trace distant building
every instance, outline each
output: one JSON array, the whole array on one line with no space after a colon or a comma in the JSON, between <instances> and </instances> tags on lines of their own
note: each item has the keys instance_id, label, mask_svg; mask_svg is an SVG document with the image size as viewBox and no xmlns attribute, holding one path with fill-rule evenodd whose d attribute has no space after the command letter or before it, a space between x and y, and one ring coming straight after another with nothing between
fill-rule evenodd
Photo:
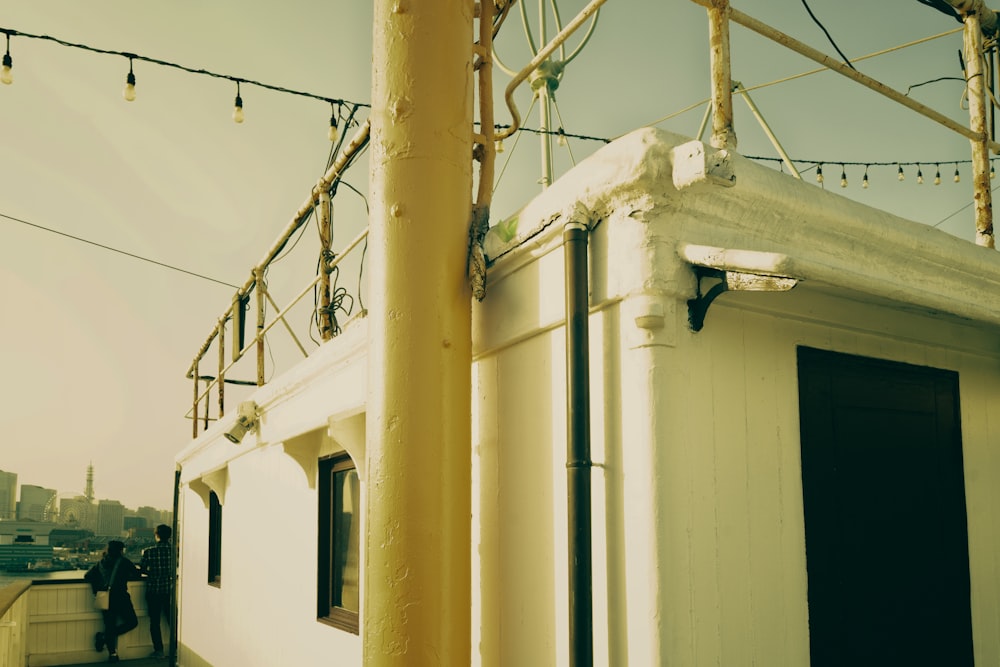
<instances>
[{"instance_id":1,"label":"distant building","mask_svg":"<svg viewBox=\"0 0 1000 667\"><path fill-rule=\"evenodd\" d=\"M160 520L161 511L149 506L142 506L136 511L136 515L145 519L147 526L154 526L161 521Z\"/></svg>"},{"instance_id":2,"label":"distant building","mask_svg":"<svg viewBox=\"0 0 1000 667\"><path fill-rule=\"evenodd\" d=\"M57 514L57 508L55 502L57 491L52 489L48 489L35 485L29 485L21 484L20 499L17 510L17 520L54 521Z\"/></svg>"},{"instance_id":3,"label":"distant building","mask_svg":"<svg viewBox=\"0 0 1000 667\"><path fill-rule=\"evenodd\" d=\"M0 520L10 520L15 518L16 514L16 502L17 474L9 472L0 471Z\"/></svg>"},{"instance_id":4,"label":"distant building","mask_svg":"<svg viewBox=\"0 0 1000 667\"><path fill-rule=\"evenodd\" d=\"M96 531L97 535L118 537L123 533L124 523L125 507L117 500L99 500L97 507L97 524Z\"/></svg>"},{"instance_id":5,"label":"distant building","mask_svg":"<svg viewBox=\"0 0 1000 667\"><path fill-rule=\"evenodd\" d=\"M145 517L139 516L125 516L123 519L123 529L126 531L130 531L137 529L145 528L149 527L149 523Z\"/></svg>"},{"instance_id":6,"label":"distant building","mask_svg":"<svg viewBox=\"0 0 1000 667\"><path fill-rule=\"evenodd\" d=\"M10 569L27 568L41 561L51 561L53 554L53 548L49 541L51 526L32 521L5 521L0 524L0 569Z\"/></svg>"}]
</instances>

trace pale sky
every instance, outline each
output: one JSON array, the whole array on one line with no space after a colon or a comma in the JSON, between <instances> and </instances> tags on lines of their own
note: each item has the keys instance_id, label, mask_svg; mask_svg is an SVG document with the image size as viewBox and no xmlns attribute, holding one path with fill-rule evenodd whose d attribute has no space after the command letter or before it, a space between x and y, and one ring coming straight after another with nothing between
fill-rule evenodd
<instances>
[{"instance_id":1,"label":"pale sky","mask_svg":"<svg viewBox=\"0 0 1000 667\"><path fill-rule=\"evenodd\" d=\"M18 36L11 38L14 84L0 87L0 301L0 430L3 434L0 469L18 474L20 483L54 488L66 495L82 492L88 463L94 462L96 495L136 506L170 507L175 455L190 442L191 383L184 373L235 292L231 287L134 259L9 219L46 227L234 285L242 285L324 171L330 147L326 136L331 107L323 102L245 85L241 89L247 122L237 126L231 118L235 87L232 82L136 61L136 102L121 99L128 60ZM359 0L113 2L109 0L9 0L0 7L0 28L43 35L349 101L370 103L372 3ZM969 141L829 71L751 92L765 119L792 158L824 162L827 189L971 240L974 232L971 207L953 215L971 201L971 169L960 163L961 183L952 183L956 161L969 160ZM709 95L706 10L685 0L608 0L589 45L567 68L556 98L567 133L613 138L698 102ZM809 6L850 59L958 28L957 22L915 1L810 0ZM856 64L858 69L899 90L939 77L960 77L958 33ZM813 69L818 66L735 25L732 29L733 77L748 87ZM494 221L510 214L539 188L539 138L525 133L499 156ZM835 50L799 1L735 0L733 6L835 57ZM301 244L269 276L276 300L297 294L315 268L316 233L310 226ZM911 96L966 125L961 82L948 80L912 89ZM335 249L345 245L364 225L364 201L344 186L335 198ZM776 152L741 100L734 101L739 153L776 158ZM516 9L500 33L497 49L506 65L521 68L530 57ZM915 166L899 184L895 165L869 168L870 189L860 189L864 166L846 166L850 187L839 188L840 162L921 162L926 183L917 186ZM280 327L271 333L268 377L301 358ZM697 132L703 106L657 125L691 137ZM367 194L367 162L359 162L344 181ZM526 127L538 128L537 108L528 113L530 95L522 90L517 97ZM603 144L575 139L569 143L578 162ZM559 1L564 23L587 3L583 0ZM537 34L537 0L528 0L528 16ZM509 79L499 70L494 77L499 100ZM572 164L562 148L555 161L560 174ZM307 316L293 320L308 347ZM355 293L358 276L344 274L344 282ZM498 105L496 122L509 123L507 110ZM931 184L939 162L943 185ZM815 186L811 168L803 176Z\"/></svg>"}]
</instances>

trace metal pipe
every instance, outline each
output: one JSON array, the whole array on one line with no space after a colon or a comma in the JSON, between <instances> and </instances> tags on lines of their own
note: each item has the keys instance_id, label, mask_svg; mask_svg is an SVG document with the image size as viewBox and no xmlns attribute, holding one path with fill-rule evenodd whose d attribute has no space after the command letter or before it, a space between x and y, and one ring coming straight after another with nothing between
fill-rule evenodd
<instances>
[{"instance_id":1,"label":"metal pipe","mask_svg":"<svg viewBox=\"0 0 1000 667\"><path fill-rule=\"evenodd\" d=\"M801 176L788 155L751 98L748 92L741 82L733 82L733 88L740 93L761 127L781 157L784 163L794 177L801 180Z\"/></svg>"},{"instance_id":2,"label":"metal pipe","mask_svg":"<svg viewBox=\"0 0 1000 667\"><path fill-rule=\"evenodd\" d=\"M730 19L735 22L802 55L815 61L932 120L955 132L972 140L980 140L981 136L972 130L957 123L946 116L912 99L872 78L858 72L841 62L735 9L730 8ZM712 7L712 0L691 0L696 4L706 7ZM1000 144L990 141L989 148L995 153L1000 153Z\"/></svg>"},{"instance_id":3,"label":"metal pipe","mask_svg":"<svg viewBox=\"0 0 1000 667\"><path fill-rule=\"evenodd\" d=\"M330 310L331 303L330 282L330 274L327 268L332 241L331 236L331 205L329 193L323 190L319 193L319 234L320 238L319 269L319 325L321 340L330 340L333 336L332 314Z\"/></svg>"},{"instance_id":4,"label":"metal pipe","mask_svg":"<svg viewBox=\"0 0 1000 667\"><path fill-rule=\"evenodd\" d=\"M170 656L170 667L176 667L179 638L178 624L179 608L179 592L177 584L178 580L178 553L180 538L178 529L179 525L179 520L178 516L179 508L180 483L182 467L178 465L175 469L173 488L172 513L172 537L170 570L173 574L172 585L173 594L170 599L170 606L169 610L170 618L170 638L168 655Z\"/></svg>"},{"instance_id":5,"label":"metal pipe","mask_svg":"<svg viewBox=\"0 0 1000 667\"><path fill-rule=\"evenodd\" d=\"M304 357L308 357L308 353L290 325L283 315L272 322L272 326L279 319L284 325L289 334L302 353ZM282 311L270 295L269 291L265 289L264 296L276 311ZM310 288L316 284L316 279L310 283ZM297 303L301 296L291 304ZM287 313L287 309L283 312ZM267 329L271 328L268 325Z\"/></svg>"},{"instance_id":6,"label":"metal pipe","mask_svg":"<svg viewBox=\"0 0 1000 667\"><path fill-rule=\"evenodd\" d=\"M263 386L265 382L264 345L264 336L263 338L265 320L264 307L264 299L265 287L263 275L263 269L258 266L254 271L254 277L256 285L257 319L257 333L255 337L256 348L257 374L257 382L258 386Z\"/></svg>"},{"instance_id":7,"label":"metal pipe","mask_svg":"<svg viewBox=\"0 0 1000 667\"><path fill-rule=\"evenodd\" d=\"M198 435L198 415L199 393L198 387L199 379L198 367L199 365L196 359L193 369L193 387L192 428L192 435L193 439L196 439Z\"/></svg>"},{"instance_id":8,"label":"metal pipe","mask_svg":"<svg viewBox=\"0 0 1000 667\"><path fill-rule=\"evenodd\" d=\"M221 320L218 326L218 409L218 418L224 417L225 412L225 384L224 380L225 368L225 320Z\"/></svg>"},{"instance_id":9,"label":"metal pipe","mask_svg":"<svg viewBox=\"0 0 1000 667\"><path fill-rule=\"evenodd\" d=\"M520 84L543 62L585 22L595 12L603 5L606 0L592 0L581 12L542 49L534 57L508 84L505 90L505 100L512 117L511 126L497 133L497 139L504 139L510 136L520 128L521 118L512 98L513 93Z\"/></svg>"},{"instance_id":10,"label":"metal pipe","mask_svg":"<svg viewBox=\"0 0 1000 667\"><path fill-rule=\"evenodd\" d=\"M989 174L989 136L987 132L987 110L985 76L985 70L983 64L983 43L979 14L971 13L964 17L963 45L965 54L970 123L970 128L981 137L971 141L971 154L976 235L976 245L994 248L992 201Z\"/></svg>"},{"instance_id":11,"label":"metal pipe","mask_svg":"<svg viewBox=\"0 0 1000 667\"><path fill-rule=\"evenodd\" d=\"M328 188L341 173L351 158L368 143L370 131L370 121L366 119L350 142L320 180L318 184L310 194L308 199L301 205L279 237L255 268L248 279L238 291L237 295L247 295L257 283L256 274L257 269L265 269L282 250L291 236L305 221L312 210L313 203L317 197L316 189ZM206 353L214 339L214 330L194 357L196 361ZM194 362L188 372L188 378L193 374Z\"/></svg>"},{"instance_id":12,"label":"metal pipe","mask_svg":"<svg viewBox=\"0 0 1000 667\"><path fill-rule=\"evenodd\" d=\"M586 222L570 221L564 229L566 324L567 408L567 467L569 554L569 634L571 667L588 667L593 665L593 604L591 503L591 467L589 368L589 325L588 228Z\"/></svg>"},{"instance_id":13,"label":"metal pipe","mask_svg":"<svg viewBox=\"0 0 1000 667\"><path fill-rule=\"evenodd\" d=\"M735 150L737 146L737 139L733 124L732 88L730 58L729 19L730 6L728 0L711 0L708 8L711 76L712 92L712 133L709 144L716 148Z\"/></svg>"}]
</instances>

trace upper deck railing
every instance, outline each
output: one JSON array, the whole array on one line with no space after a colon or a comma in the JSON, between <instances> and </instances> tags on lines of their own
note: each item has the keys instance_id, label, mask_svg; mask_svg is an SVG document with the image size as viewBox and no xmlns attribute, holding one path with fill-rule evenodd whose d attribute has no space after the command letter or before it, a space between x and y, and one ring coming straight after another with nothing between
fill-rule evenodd
<instances>
[{"instance_id":1,"label":"upper deck railing","mask_svg":"<svg viewBox=\"0 0 1000 667\"><path fill-rule=\"evenodd\" d=\"M265 336L278 323L282 323L304 357L309 354L285 316L310 292L316 293L312 311L312 320L317 327L322 340L329 340L340 331L335 312L342 306L343 294L331 289L331 274L339 270L340 264L367 238L367 227L337 253L331 248L332 230L332 197L343 174L368 145L370 126L366 120L319 181L266 254L253 268L248 279L237 291L197 353L186 375L193 380L193 405L188 415L193 422L192 437L198 437L200 421L205 429L210 423L226 414L226 384L260 386L265 385ZM266 275L272 264L279 259L292 237L315 213L318 220L320 250L315 275L293 299L282 307L275 302L268 290ZM232 379L226 376L243 358L252 353L256 356L256 374L253 380ZM216 375L204 374L206 358L214 346L217 353ZM249 310L255 313L254 336L247 342L244 335ZM353 316L364 316L360 280L357 297L360 308ZM216 417L211 416L211 397L214 389L217 399ZM227 359L227 329L231 336L231 356ZM271 319L267 319L267 305L277 312Z\"/></svg>"}]
</instances>

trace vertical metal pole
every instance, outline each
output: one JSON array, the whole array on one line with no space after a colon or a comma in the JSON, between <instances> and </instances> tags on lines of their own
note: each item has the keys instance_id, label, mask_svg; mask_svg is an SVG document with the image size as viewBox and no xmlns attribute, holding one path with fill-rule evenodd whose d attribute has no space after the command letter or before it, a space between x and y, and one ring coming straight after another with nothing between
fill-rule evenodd
<instances>
[{"instance_id":1,"label":"vertical metal pole","mask_svg":"<svg viewBox=\"0 0 1000 667\"><path fill-rule=\"evenodd\" d=\"M728 0L709 0L711 6L707 9L709 21L710 55L712 90L713 127L710 143L714 148L736 149L737 140L733 125L733 113L729 29L729 19L730 9Z\"/></svg>"},{"instance_id":2,"label":"vertical metal pole","mask_svg":"<svg viewBox=\"0 0 1000 667\"><path fill-rule=\"evenodd\" d=\"M209 383L208 379L205 382L206 390L204 410L203 421L203 430L207 430L209 426L210 412L210 391L208 391Z\"/></svg>"},{"instance_id":3,"label":"vertical metal pole","mask_svg":"<svg viewBox=\"0 0 1000 667\"><path fill-rule=\"evenodd\" d=\"M193 439L196 439L198 435L198 414L199 402L198 398L199 394L199 363L196 361L193 367L193 395L192 418L192 435Z\"/></svg>"},{"instance_id":4,"label":"vertical metal pole","mask_svg":"<svg viewBox=\"0 0 1000 667\"><path fill-rule=\"evenodd\" d=\"M363 662L367 667L434 667L471 663L471 293L465 276L472 181L473 2L466 0L375 0L374 9L370 191L370 282L367 443L365 583L362 626Z\"/></svg>"},{"instance_id":5,"label":"vertical metal pole","mask_svg":"<svg viewBox=\"0 0 1000 667\"><path fill-rule=\"evenodd\" d=\"M257 377L257 386L263 386L265 382L264 343L263 335L265 323L265 287L263 275L263 268L258 267L254 269L255 281L255 290L257 310L256 345Z\"/></svg>"},{"instance_id":6,"label":"vertical metal pole","mask_svg":"<svg viewBox=\"0 0 1000 667\"><path fill-rule=\"evenodd\" d=\"M320 277L319 314L318 318L321 340L330 340L333 335L332 314L330 310L331 300L329 264L332 256L331 249L331 202L329 194L324 189L319 196L318 208L320 240L320 259L319 263Z\"/></svg>"},{"instance_id":7,"label":"vertical metal pole","mask_svg":"<svg viewBox=\"0 0 1000 667\"><path fill-rule=\"evenodd\" d=\"M179 607L178 572L180 536L179 531L179 505L180 483L182 470L180 466L176 466L173 485L172 516L172 530L171 559L170 570L172 574L172 595L170 599L169 618L170 635L168 649L169 663L170 667L176 667L177 661L177 651L179 634L178 629Z\"/></svg>"},{"instance_id":8,"label":"vertical metal pole","mask_svg":"<svg viewBox=\"0 0 1000 667\"><path fill-rule=\"evenodd\" d=\"M589 328L588 229L585 223L575 222L566 225L564 232L566 299L567 429L567 478L568 490L569 612L570 667L590 667L593 663L592 545L591 518L591 466L589 371Z\"/></svg>"},{"instance_id":9,"label":"vertical metal pole","mask_svg":"<svg viewBox=\"0 0 1000 667\"><path fill-rule=\"evenodd\" d=\"M978 13L973 12L964 16L963 44L967 71L970 121L970 129L981 137L970 140L972 153L973 189L977 245L994 248L992 205L992 197L989 178L989 138L987 127L985 88L985 74L983 66L981 26Z\"/></svg>"},{"instance_id":10,"label":"vertical metal pole","mask_svg":"<svg viewBox=\"0 0 1000 667\"><path fill-rule=\"evenodd\" d=\"M218 414L219 418L223 417L225 413L225 390L224 373L226 357L225 356L225 317L219 324L217 329L218 354Z\"/></svg>"},{"instance_id":11,"label":"vertical metal pole","mask_svg":"<svg viewBox=\"0 0 1000 667\"><path fill-rule=\"evenodd\" d=\"M540 182L543 188L549 187L553 180L552 157L552 141L549 132L551 128L551 91L547 77L542 78L541 83L536 92L539 98L541 158L542 164L542 176ZM542 0L539 3L539 45L547 45L547 22L546 3ZM548 66L551 62L551 58L540 65L541 70L548 74L550 70Z\"/></svg>"}]
</instances>

